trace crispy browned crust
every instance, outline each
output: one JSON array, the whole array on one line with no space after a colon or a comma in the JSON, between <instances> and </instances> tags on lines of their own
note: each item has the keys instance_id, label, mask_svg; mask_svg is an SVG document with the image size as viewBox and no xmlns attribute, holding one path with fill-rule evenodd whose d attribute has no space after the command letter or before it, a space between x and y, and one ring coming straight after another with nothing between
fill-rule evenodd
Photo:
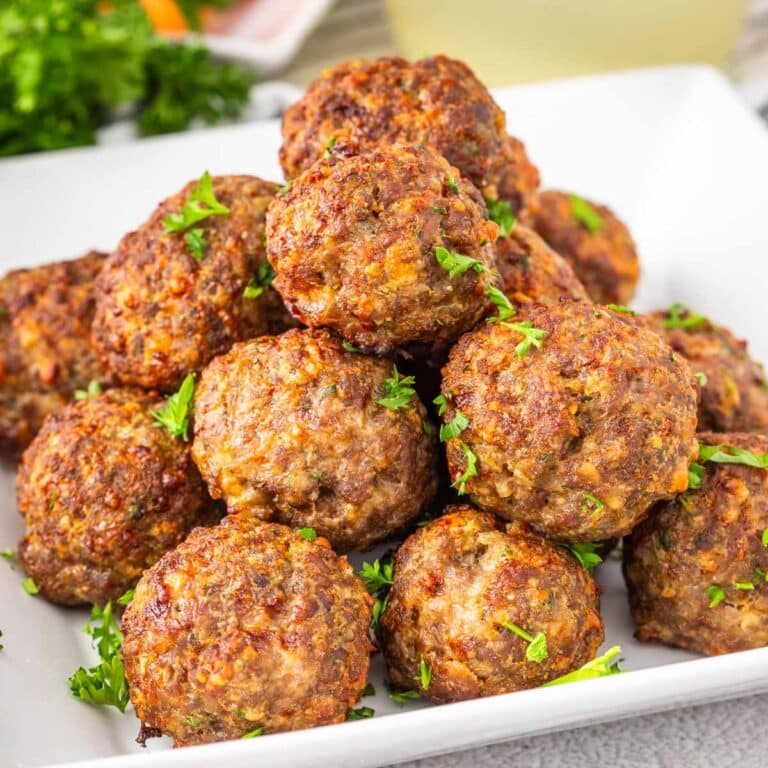
<instances>
[{"instance_id":1,"label":"crispy browned crust","mask_svg":"<svg viewBox=\"0 0 768 768\"><path fill-rule=\"evenodd\" d=\"M706 322L700 328L693 330L664 328L664 324L667 314L664 310L646 316L648 324L657 332L662 335L674 350L687 359L693 371L703 373L707 380L701 387L698 417L698 430L703 431L728 432L768 432L768 380L762 367L749 356L746 342L738 339L726 328Z\"/></svg>"},{"instance_id":2,"label":"crispy browned crust","mask_svg":"<svg viewBox=\"0 0 768 768\"><path fill-rule=\"evenodd\" d=\"M358 155L331 154L296 179L287 194L275 198L267 217L268 256L277 274L275 285L292 313L306 325L330 327L354 343L383 354L411 345L434 348L448 345L480 319L488 306L485 291L492 284L495 261L492 244L497 235L497 226L487 219L485 205L478 191L441 157L423 146L383 146ZM479 260L488 271L479 273L473 269L451 278L435 257L437 246Z\"/></svg>"},{"instance_id":3,"label":"crispy browned crust","mask_svg":"<svg viewBox=\"0 0 768 768\"><path fill-rule=\"evenodd\" d=\"M283 119L283 144L280 151L280 159L286 178L294 178L323 156L330 142L339 141L363 144L427 144L441 154L488 197L508 199L516 211L525 207L539 184L539 172L530 162L520 141L506 135L505 115L465 63L442 56L434 56L412 63L398 57L348 61L327 70L310 85L304 97L285 111Z\"/></svg>"},{"instance_id":4,"label":"crispy browned crust","mask_svg":"<svg viewBox=\"0 0 768 768\"><path fill-rule=\"evenodd\" d=\"M545 243L543 239L532 230L517 224L508 237L500 237L495 245L498 268L502 281L503 290L511 300L517 303L526 302L555 303L563 299L582 301L590 301L586 291L569 264Z\"/></svg>"},{"instance_id":5,"label":"crispy browned crust","mask_svg":"<svg viewBox=\"0 0 768 768\"><path fill-rule=\"evenodd\" d=\"M446 514L411 535L397 552L394 581L387 607L381 618L382 644L390 680L399 687L417 689L437 704L533 688L575 669L594 658L605 634L598 609L598 589L592 577L562 548L546 541L522 524L508 524L507 529L492 515L464 505L447 508ZM527 643L501 625L509 621L533 635L540 631L546 635L549 657L540 663L526 660ZM420 659L432 668L431 682L425 691L420 680Z\"/></svg>"},{"instance_id":6,"label":"crispy browned crust","mask_svg":"<svg viewBox=\"0 0 768 768\"><path fill-rule=\"evenodd\" d=\"M123 657L132 701L139 719L173 737L177 746L238 738L261 726L271 733L342 722L365 688L371 647L368 635L372 601L344 557L338 557L319 540L311 543L284 526L229 515L218 527L197 529L176 549L166 555L142 577L123 619Z\"/></svg>"},{"instance_id":7,"label":"crispy browned crust","mask_svg":"<svg viewBox=\"0 0 768 768\"><path fill-rule=\"evenodd\" d=\"M436 436L424 434L426 411L416 396L409 409L394 411L377 404L385 379L392 374L392 362L344 351L338 339L323 330L293 330L276 337L265 337L237 345L226 355L216 358L204 371L196 392L193 456L214 497L224 499L230 512L256 510L258 514L292 526L313 527L339 550L363 549L396 533L414 521L436 493Z\"/></svg>"},{"instance_id":8,"label":"crispy browned crust","mask_svg":"<svg viewBox=\"0 0 768 768\"><path fill-rule=\"evenodd\" d=\"M606 206L591 202L592 206L602 219L603 224L599 231L592 235L573 215L569 193L548 190L539 193L530 205L527 213L524 217L524 223L531 227L557 252L569 263L594 302L603 303L628 304L634 295L640 272L636 248L631 235L625 224Z\"/></svg>"},{"instance_id":9,"label":"crispy browned crust","mask_svg":"<svg viewBox=\"0 0 768 768\"><path fill-rule=\"evenodd\" d=\"M648 519L634 530L624 543L624 573L638 640L663 642L695 652L713 655L768 646L768 583L764 575L768 568L768 550L761 541L768 524L768 470L740 466L707 463L701 488L656 506ZM758 453L768 453L768 437L751 434L705 433L698 436L707 444L728 444ZM711 596L706 592L710 586L720 586L726 595L724 601L710 609ZM736 582L755 584L752 590L737 589Z\"/></svg>"},{"instance_id":10,"label":"crispy browned crust","mask_svg":"<svg viewBox=\"0 0 768 768\"><path fill-rule=\"evenodd\" d=\"M97 283L97 306L93 329L94 345L105 365L125 384L168 391L176 390L187 373L201 370L211 358L228 350L234 342L267 332L277 305L263 294L257 299L244 298L244 290L266 257L264 241L265 213L277 186L252 176L223 176L212 179L215 197L230 209L230 214L211 216L199 223L209 244L204 256L198 263L189 252L184 232L164 235L163 219L171 213L180 212L196 182L191 180L181 191L162 202L138 230L127 234L107 262Z\"/></svg>"},{"instance_id":11,"label":"crispy browned crust","mask_svg":"<svg viewBox=\"0 0 768 768\"><path fill-rule=\"evenodd\" d=\"M523 338L519 332L499 324L486 324L462 338L452 351L444 369L443 392L453 395L443 419L448 424L458 409L469 418L469 427L446 444L449 469L455 481L467 468L461 441L476 454L478 476L468 480L465 489L475 503L508 519L525 520L547 536L570 541L595 541L623 535L643 518L651 504L686 489L688 464L696 458L696 385L688 365L654 333L636 324L634 318L585 303L568 302L556 305L524 304L515 321L526 321L548 333L540 350L533 348L521 359L514 350ZM585 494L599 498L602 509Z\"/></svg>"},{"instance_id":12,"label":"crispy browned crust","mask_svg":"<svg viewBox=\"0 0 768 768\"><path fill-rule=\"evenodd\" d=\"M25 521L25 533L18 550L19 561L47 599L63 604L102 603L116 597L135 584L142 572L183 539L192 527L208 519L209 502L201 479L190 457L188 445L155 424L149 412L163 404L159 396L126 390L110 390L97 398L72 403L50 416L24 455L17 479L18 508Z\"/></svg>"}]
</instances>

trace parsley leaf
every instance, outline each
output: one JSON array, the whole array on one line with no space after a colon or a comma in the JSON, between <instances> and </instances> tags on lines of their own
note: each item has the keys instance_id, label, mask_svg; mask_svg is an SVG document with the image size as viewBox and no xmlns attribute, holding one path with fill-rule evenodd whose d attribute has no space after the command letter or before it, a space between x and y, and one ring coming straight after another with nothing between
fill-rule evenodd
<instances>
[{"instance_id":1,"label":"parsley leaf","mask_svg":"<svg viewBox=\"0 0 768 768\"><path fill-rule=\"evenodd\" d=\"M445 183L451 190L454 194L459 194L459 189L456 180L452 177L448 177L445 182Z\"/></svg>"},{"instance_id":2,"label":"parsley leaf","mask_svg":"<svg viewBox=\"0 0 768 768\"><path fill-rule=\"evenodd\" d=\"M6 548L0 551L0 556L8 562L12 564L16 561L16 554L14 550L10 548Z\"/></svg>"},{"instance_id":3,"label":"parsley leaf","mask_svg":"<svg viewBox=\"0 0 768 768\"><path fill-rule=\"evenodd\" d=\"M623 673L619 666L619 662L614 660L621 652L620 646L614 646L601 656L594 659L584 665L579 669L550 681L544 683L542 687L557 685L618 674Z\"/></svg>"},{"instance_id":4,"label":"parsley leaf","mask_svg":"<svg viewBox=\"0 0 768 768\"><path fill-rule=\"evenodd\" d=\"M346 352L351 353L358 353L360 352L359 348L353 345L344 338L341 343L342 347Z\"/></svg>"},{"instance_id":5,"label":"parsley leaf","mask_svg":"<svg viewBox=\"0 0 768 768\"><path fill-rule=\"evenodd\" d=\"M664 327L668 329L673 329L677 328L685 330L695 331L700 330L710 322L708 318L701 314L689 311L680 303L674 303L667 311L667 316L663 322Z\"/></svg>"},{"instance_id":6,"label":"parsley leaf","mask_svg":"<svg viewBox=\"0 0 768 768\"><path fill-rule=\"evenodd\" d=\"M700 442L699 460L703 462L708 462L727 464L738 464L763 469L768 469L768 453L762 454L754 453L748 450L739 448L725 444L711 445L706 445Z\"/></svg>"},{"instance_id":7,"label":"parsley leaf","mask_svg":"<svg viewBox=\"0 0 768 768\"><path fill-rule=\"evenodd\" d=\"M100 382L97 380L91 380L88 385L87 390L77 389L74 393L74 399L80 401L80 400L93 399L97 398L102 392L102 388Z\"/></svg>"},{"instance_id":8,"label":"parsley leaf","mask_svg":"<svg viewBox=\"0 0 768 768\"><path fill-rule=\"evenodd\" d=\"M301 538L307 541L312 542L317 539L317 533L315 529L310 527L306 527L298 529L298 533Z\"/></svg>"},{"instance_id":9,"label":"parsley leaf","mask_svg":"<svg viewBox=\"0 0 768 768\"><path fill-rule=\"evenodd\" d=\"M464 441L459 441L463 452L466 465L465 470L452 484L451 487L455 488L460 495L466 494L466 484L469 479L477 476L477 457L468 445Z\"/></svg>"},{"instance_id":10,"label":"parsley leaf","mask_svg":"<svg viewBox=\"0 0 768 768\"><path fill-rule=\"evenodd\" d=\"M376 695L376 691L374 686L372 683L368 682L362 693L362 697L368 697Z\"/></svg>"},{"instance_id":11,"label":"parsley leaf","mask_svg":"<svg viewBox=\"0 0 768 768\"><path fill-rule=\"evenodd\" d=\"M193 227L185 233L185 239L189 252L198 263L204 258L208 246L208 242L203 235L204 231L202 227Z\"/></svg>"},{"instance_id":12,"label":"parsley leaf","mask_svg":"<svg viewBox=\"0 0 768 768\"><path fill-rule=\"evenodd\" d=\"M700 464L694 463L689 467L688 474L688 490L697 490L701 488L703 476L706 469Z\"/></svg>"},{"instance_id":13,"label":"parsley leaf","mask_svg":"<svg viewBox=\"0 0 768 768\"><path fill-rule=\"evenodd\" d=\"M602 218L591 204L587 200L573 193L570 197L571 211L574 219L586 228L590 234L596 234L603 227L604 223Z\"/></svg>"},{"instance_id":14,"label":"parsley leaf","mask_svg":"<svg viewBox=\"0 0 768 768\"><path fill-rule=\"evenodd\" d=\"M255 277L251 278L243 293L244 298L249 299L255 299L262 295L266 287L270 286L275 278L275 273L270 263L266 259L259 264Z\"/></svg>"},{"instance_id":15,"label":"parsley leaf","mask_svg":"<svg viewBox=\"0 0 768 768\"><path fill-rule=\"evenodd\" d=\"M450 392L445 392L447 393L442 393L433 399L433 403L438 406L438 416L442 416L447 409L448 405L448 401L453 398L453 394Z\"/></svg>"},{"instance_id":16,"label":"parsley leaf","mask_svg":"<svg viewBox=\"0 0 768 768\"><path fill-rule=\"evenodd\" d=\"M128 689L121 653L123 637L112 611L112 604L110 600L103 609L97 605L92 606L91 619L85 626L84 631L90 635L101 660L99 664L86 670L81 666L69 679L70 691L74 697L96 705L112 705L124 713L129 700Z\"/></svg>"},{"instance_id":17,"label":"parsley leaf","mask_svg":"<svg viewBox=\"0 0 768 768\"><path fill-rule=\"evenodd\" d=\"M500 238L509 236L517 221L516 217L509 202L505 200L499 200L487 197L485 201L487 206L490 219L498 225Z\"/></svg>"},{"instance_id":18,"label":"parsley leaf","mask_svg":"<svg viewBox=\"0 0 768 768\"><path fill-rule=\"evenodd\" d=\"M506 621L502 626L509 631L515 634L528 643L526 654L526 660L536 663L540 663L548 657L548 652L546 636L542 632L538 632L534 637L514 623Z\"/></svg>"},{"instance_id":19,"label":"parsley leaf","mask_svg":"<svg viewBox=\"0 0 768 768\"><path fill-rule=\"evenodd\" d=\"M488 272L487 268L482 262L477 259L463 255L459 253L452 252L441 246L435 247L435 257L439 265L448 272L449 278L453 279L455 277L466 272L471 269L478 273Z\"/></svg>"},{"instance_id":20,"label":"parsley leaf","mask_svg":"<svg viewBox=\"0 0 768 768\"><path fill-rule=\"evenodd\" d=\"M762 534L761 540L762 546L768 548L768 528L765 528Z\"/></svg>"},{"instance_id":21,"label":"parsley leaf","mask_svg":"<svg viewBox=\"0 0 768 768\"><path fill-rule=\"evenodd\" d=\"M706 374L702 372L694 372L694 377L702 387L706 386L708 382L708 378Z\"/></svg>"},{"instance_id":22,"label":"parsley leaf","mask_svg":"<svg viewBox=\"0 0 768 768\"><path fill-rule=\"evenodd\" d=\"M191 373L186 376L179 390L174 394L168 397L163 408L151 412L152 416L159 425L165 427L173 437L180 437L187 443L189 438L188 434L190 410L195 390L195 374Z\"/></svg>"},{"instance_id":23,"label":"parsley leaf","mask_svg":"<svg viewBox=\"0 0 768 768\"><path fill-rule=\"evenodd\" d=\"M375 715L375 710L367 706L363 706L355 709L348 709L347 714L347 720L353 721L370 718Z\"/></svg>"},{"instance_id":24,"label":"parsley leaf","mask_svg":"<svg viewBox=\"0 0 768 768\"><path fill-rule=\"evenodd\" d=\"M415 678L416 682L420 684L422 689L426 691L430 687L432 676L432 667L426 663L424 657L421 655L420 664L420 670L419 675Z\"/></svg>"},{"instance_id":25,"label":"parsley leaf","mask_svg":"<svg viewBox=\"0 0 768 768\"><path fill-rule=\"evenodd\" d=\"M458 410L456 410L454 417L448 424L441 425L439 433L440 442L444 442L450 439L457 438L469 425L469 419L465 414Z\"/></svg>"},{"instance_id":26,"label":"parsley leaf","mask_svg":"<svg viewBox=\"0 0 768 768\"><path fill-rule=\"evenodd\" d=\"M133 599L135 591L134 589L129 589L118 598L117 603L122 606L127 606Z\"/></svg>"},{"instance_id":27,"label":"parsley leaf","mask_svg":"<svg viewBox=\"0 0 768 768\"><path fill-rule=\"evenodd\" d=\"M605 503L591 493L584 491L581 496L586 500L582 505L581 509L582 513L595 515L599 514L605 507Z\"/></svg>"},{"instance_id":28,"label":"parsley leaf","mask_svg":"<svg viewBox=\"0 0 768 768\"><path fill-rule=\"evenodd\" d=\"M509 322L510 318L515 316L516 310L507 297L497 288L491 286L486 290L486 294L493 304L498 307L498 314L487 319L488 323L498 323L504 327L524 335L524 340L516 346L516 354L521 359L534 347L539 350L547 335L546 331L533 327L531 321L517 322Z\"/></svg>"},{"instance_id":29,"label":"parsley leaf","mask_svg":"<svg viewBox=\"0 0 768 768\"><path fill-rule=\"evenodd\" d=\"M755 586L753 582L750 581L746 582L734 582L734 586L739 590L748 591L754 590Z\"/></svg>"},{"instance_id":30,"label":"parsley leaf","mask_svg":"<svg viewBox=\"0 0 768 768\"><path fill-rule=\"evenodd\" d=\"M413 700L417 700L421 697L418 691L414 690L403 690L405 691L390 690L389 695L390 699L401 705Z\"/></svg>"},{"instance_id":31,"label":"parsley leaf","mask_svg":"<svg viewBox=\"0 0 768 768\"><path fill-rule=\"evenodd\" d=\"M35 596L39 594L39 589L34 580L30 577L26 577L22 583L22 587L27 594L31 596Z\"/></svg>"},{"instance_id":32,"label":"parsley leaf","mask_svg":"<svg viewBox=\"0 0 768 768\"><path fill-rule=\"evenodd\" d=\"M415 382L415 376L401 376L395 364L391 376L386 379L383 386L382 397L376 401L377 404L394 411L401 409L412 409L411 401L416 392L412 386Z\"/></svg>"},{"instance_id":33,"label":"parsley leaf","mask_svg":"<svg viewBox=\"0 0 768 768\"><path fill-rule=\"evenodd\" d=\"M720 604L725 598L725 592L720 586L714 585L710 585L706 591L710 599L709 608L713 608Z\"/></svg>"},{"instance_id":34,"label":"parsley leaf","mask_svg":"<svg viewBox=\"0 0 768 768\"><path fill-rule=\"evenodd\" d=\"M568 544L567 547L573 555L579 562L583 568L591 574L594 574L595 568L603 562L601 557L596 551L598 544L591 542L585 542L587 543Z\"/></svg>"},{"instance_id":35,"label":"parsley leaf","mask_svg":"<svg viewBox=\"0 0 768 768\"><path fill-rule=\"evenodd\" d=\"M276 191L276 195L280 197L284 196L292 189L293 180L289 180L282 186Z\"/></svg>"},{"instance_id":36,"label":"parsley leaf","mask_svg":"<svg viewBox=\"0 0 768 768\"><path fill-rule=\"evenodd\" d=\"M370 594L374 594L385 588L391 587L393 583L394 571L394 565L391 561L382 563L380 559L376 559L373 563L363 562L361 569L356 573L365 583L367 589Z\"/></svg>"},{"instance_id":37,"label":"parsley leaf","mask_svg":"<svg viewBox=\"0 0 768 768\"><path fill-rule=\"evenodd\" d=\"M508 320L516 315L516 310L506 295L500 290L493 286L489 286L486 290L486 295L490 300L498 309L498 314L488 319L487 322L499 322Z\"/></svg>"},{"instance_id":38,"label":"parsley leaf","mask_svg":"<svg viewBox=\"0 0 768 768\"><path fill-rule=\"evenodd\" d=\"M249 739L261 736L264 734L265 728L263 727L258 727L243 735L240 739Z\"/></svg>"},{"instance_id":39,"label":"parsley leaf","mask_svg":"<svg viewBox=\"0 0 768 768\"><path fill-rule=\"evenodd\" d=\"M634 310L624 305L612 304L606 304L605 308L617 313L629 315L631 316L636 314Z\"/></svg>"}]
</instances>

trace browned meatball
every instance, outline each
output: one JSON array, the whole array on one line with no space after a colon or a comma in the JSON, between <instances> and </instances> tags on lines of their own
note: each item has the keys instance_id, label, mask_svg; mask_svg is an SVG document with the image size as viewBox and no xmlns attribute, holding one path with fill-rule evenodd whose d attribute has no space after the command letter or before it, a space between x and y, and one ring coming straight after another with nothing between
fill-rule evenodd
<instances>
[{"instance_id":1,"label":"browned meatball","mask_svg":"<svg viewBox=\"0 0 768 768\"><path fill-rule=\"evenodd\" d=\"M307 169L338 141L362 144L426 144L442 155L489 198L509 200L516 212L525 207L539 184L538 170L529 162L521 141L507 136L505 115L465 63L442 56L435 56L411 63L399 58L382 58L372 61L352 60L328 69L311 84L304 97L286 111L283 118L283 144L280 151L280 160L287 178L294 178Z\"/></svg>"},{"instance_id":2,"label":"browned meatball","mask_svg":"<svg viewBox=\"0 0 768 768\"><path fill-rule=\"evenodd\" d=\"M487 324L464 336L452 351L444 371L443 392L447 402L443 421L467 426L446 443L449 468L455 484L479 505L507 519L524 520L549 537L577 542L597 541L625 534L642 519L653 502L686 490L688 465L696 457L696 383L685 359L675 354L655 333L637 325L631 317L584 303L569 302L556 305L524 304L521 313L506 323ZM538 328L541 348L523 348L523 331L530 334Z\"/></svg>"},{"instance_id":3,"label":"browned meatball","mask_svg":"<svg viewBox=\"0 0 768 768\"><path fill-rule=\"evenodd\" d=\"M294 315L308 326L329 326L353 343L384 354L409 345L436 348L448 345L480 319L488 306L485 290L492 284L495 261L492 244L499 228L488 219L481 194L441 157L425 147L395 146L378 148L353 156L330 155L299 177L285 195L277 197L269 210L267 227L268 257L276 273L275 286ZM454 253L473 260L474 267L465 262L452 273L444 259L456 259Z\"/></svg>"},{"instance_id":4,"label":"browned meatball","mask_svg":"<svg viewBox=\"0 0 768 768\"><path fill-rule=\"evenodd\" d=\"M746 466L706 463L700 489L689 491L673 500L658 505L646 521L636 528L624 543L624 570L638 640L662 642L696 652L713 655L768 646L768 470ZM728 445L768 457L768 438L760 435L705 433L698 436L707 445Z\"/></svg>"},{"instance_id":5,"label":"browned meatball","mask_svg":"<svg viewBox=\"0 0 768 768\"><path fill-rule=\"evenodd\" d=\"M598 589L593 579L566 551L530 531L524 524L512 523L505 527L492 515L466 506L449 507L444 515L410 536L398 551L395 564L394 583L380 621L383 650L390 680L399 687L414 688L437 704L533 688L576 669L594 658L605 634L598 608ZM539 653L515 628L535 639L541 632L545 641L536 640ZM432 674L427 687L421 679L421 661Z\"/></svg>"},{"instance_id":6,"label":"browned meatball","mask_svg":"<svg viewBox=\"0 0 768 768\"><path fill-rule=\"evenodd\" d=\"M348 563L319 541L311 542L285 527L229 515L218 527L196 529L183 543L144 574L123 617L123 656L132 704L143 723L173 737L176 747L238 738L258 729L271 733L342 722L366 686L371 646L368 633L372 602Z\"/></svg>"},{"instance_id":7,"label":"browned meatball","mask_svg":"<svg viewBox=\"0 0 768 768\"><path fill-rule=\"evenodd\" d=\"M639 276L639 264L634 242L628 229L609 208L563 192L549 190L540 193L532 203L524 223L530 226L556 251L570 264L592 300L598 303L628 304L634 295Z\"/></svg>"},{"instance_id":8,"label":"browned meatball","mask_svg":"<svg viewBox=\"0 0 768 768\"><path fill-rule=\"evenodd\" d=\"M209 216L185 231L167 234L164 219L182 211L200 182L190 182L178 193L162 202L139 229L126 235L107 262L97 284L97 306L93 329L94 344L105 365L125 384L168 391L176 390L187 373L201 370L211 358L228 350L233 343L268 331L271 302L263 284L272 277L265 261L264 227L266 210L277 186L252 176L214 176L212 190L219 203L229 209L228 213ZM196 250L189 232L197 228L207 244ZM247 291L250 282L253 292Z\"/></svg>"},{"instance_id":9,"label":"browned meatball","mask_svg":"<svg viewBox=\"0 0 768 768\"><path fill-rule=\"evenodd\" d=\"M207 520L210 504L200 477L192 461L188 445L154 423L151 412L164 404L157 396L129 390L111 390L95 398L72 403L48 417L40 431L24 455L17 479L18 508L25 521L25 534L19 546L19 561L47 599L63 604L102 603L116 597L135 584L142 572L182 540L193 526Z\"/></svg>"},{"instance_id":10,"label":"browned meatball","mask_svg":"<svg viewBox=\"0 0 768 768\"><path fill-rule=\"evenodd\" d=\"M526 302L555 303L564 298L579 301L590 301L586 291L568 263L554 251L532 230L517 224L508 237L500 237L496 242L496 256L503 289L509 298L516 302Z\"/></svg>"},{"instance_id":11,"label":"browned meatball","mask_svg":"<svg viewBox=\"0 0 768 768\"><path fill-rule=\"evenodd\" d=\"M726 328L714 325L709 319L697 313L690 312L679 305L674 305L669 310L656 312L646 317L650 327L662 335L674 350L687 359L693 371L701 374L701 395L699 403L698 426L699 431L718 431L768 432L768 381L761 366L749 357L746 342L738 339Z\"/></svg>"},{"instance_id":12,"label":"browned meatball","mask_svg":"<svg viewBox=\"0 0 768 768\"><path fill-rule=\"evenodd\" d=\"M323 330L293 330L276 337L265 337L236 345L229 353L214 360L203 372L195 397L193 456L214 498L224 498L230 512L252 511L292 526L313 527L339 550L363 549L397 532L417 519L436 491L435 440L418 396L406 396L397 411L379 402L391 396L385 381L393 376L392 362L345 351L338 339Z\"/></svg>"}]
</instances>

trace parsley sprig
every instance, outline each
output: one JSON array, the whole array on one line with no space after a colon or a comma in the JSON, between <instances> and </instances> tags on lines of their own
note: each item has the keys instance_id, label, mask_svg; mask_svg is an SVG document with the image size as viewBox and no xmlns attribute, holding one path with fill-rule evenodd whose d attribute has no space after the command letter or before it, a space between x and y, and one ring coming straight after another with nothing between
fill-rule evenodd
<instances>
[{"instance_id":1,"label":"parsley sprig","mask_svg":"<svg viewBox=\"0 0 768 768\"><path fill-rule=\"evenodd\" d=\"M588 201L578 195L572 194L570 198L571 211L574 219L580 224L585 227L590 234L595 234L600 231L604 224L602 217Z\"/></svg>"},{"instance_id":2,"label":"parsley sprig","mask_svg":"<svg viewBox=\"0 0 768 768\"><path fill-rule=\"evenodd\" d=\"M380 405L391 410L396 411L402 409L412 410L412 399L416 392L412 385L415 384L415 376L402 376L395 365L392 372L391 376L385 379L382 391L382 397L375 402Z\"/></svg>"},{"instance_id":3,"label":"parsley sprig","mask_svg":"<svg viewBox=\"0 0 768 768\"><path fill-rule=\"evenodd\" d=\"M699 460L702 462L709 462L725 464L736 464L748 466L761 469L768 469L768 453L755 453L751 451L726 444L708 445L701 443L699 451Z\"/></svg>"},{"instance_id":4,"label":"parsley sprig","mask_svg":"<svg viewBox=\"0 0 768 768\"><path fill-rule=\"evenodd\" d=\"M541 329L533 327L531 321L517 322L510 321L516 315L516 309L504 293L494 286L489 286L486 291L487 296L498 309L497 314L487 319L487 323L498 323L504 327L523 335L524 339L515 348L517 356L521 359L527 355L531 348L541 349L543 341L547 337L547 332Z\"/></svg>"},{"instance_id":5,"label":"parsley sprig","mask_svg":"<svg viewBox=\"0 0 768 768\"><path fill-rule=\"evenodd\" d=\"M377 559L372 563L364 562L357 574L364 582L367 590L374 598L374 603L371 624L371 629L375 632L378 628L380 618L388 603L389 591L393 583L394 575L394 563L390 560Z\"/></svg>"},{"instance_id":6,"label":"parsley sprig","mask_svg":"<svg viewBox=\"0 0 768 768\"><path fill-rule=\"evenodd\" d=\"M102 388L100 382L94 379L90 381L86 390L80 389L76 389L74 393L74 399L78 401L90 399L95 399L102 394Z\"/></svg>"},{"instance_id":7,"label":"parsley sprig","mask_svg":"<svg viewBox=\"0 0 768 768\"><path fill-rule=\"evenodd\" d=\"M355 709L348 709L347 714L347 720L354 721L370 718L375 715L375 710L372 708L367 706L363 706Z\"/></svg>"},{"instance_id":8,"label":"parsley sprig","mask_svg":"<svg viewBox=\"0 0 768 768\"><path fill-rule=\"evenodd\" d=\"M187 443L189 438L188 433L189 426L190 408L194 395L195 388L194 373L186 375L179 390L174 394L168 397L163 408L151 412L152 416L159 425L165 427L173 437L180 437Z\"/></svg>"},{"instance_id":9,"label":"parsley sprig","mask_svg":"<svg viewBox=\"0 0 768 768\"><path fill-rule=\"evenodd\" d=\"M266 288L270 286L274 280L276 275L270 263L266 259L258 265L256 274L249 281L243 293L244 298L249 299L255 299L261 296Z\"/></svg>"},{"instance_id":10,"label":"parsley sprig","mask_svg":"<svg viewBox=\"0 0 768 768\"><path fill-rule=\"evenodd\" d=\"M499 228L499 237L505 237L509 236L517 221L516 217L509 202L505 200L499 200L491 198L486 198L485 202L488 210L489 218L497 224Z\"/></svg>"},{"instance_id":11,"label":"parsley sprig","mask_svg":"<svg viewBox=\"0 0 768 768\"><path fill-rule=\"evenodd\" d=\"M123 637L112 611L112 604L110 600L103 609L97 605L92 606L91 619L85 626L84 631L90 635L101 660L97 665L88 669L79 667L69 679L70 691L74 697L92 704L114 706L124 713L128 702L128 688L121 654Z\"/></svg>"},{"instance_id":12,"label":"parsley sprig","mask_svg":"<svg viewBox=\"0 0 768 768\"><path fill-rule=\"evenodd\" d=\"M713 584L708 587L706 591L710 599L709 608L714 608L725 600L725 593L722 587Z\"/></svg>"},{"instance_id":13,"label":"parsley sprig","mask_svg":"<svg viewBox=\"0 0 768 768\"><path fill-rule=\"evenodd\" d=\"M453 279L455 277L466 272L471 269L478 273L483 273L489 271L485 265L479 260L456 252L452 252L441 246L435 247L435 257L439 265L448 272L449 278Z\"/></svg>"},{"instance_id":14,"label":"parsley sprig","mask_svg":"<svg viewBox=\"0 0 768 768\"><path fill-rule=\"evenodd\" d=\"M416 682L420 684L422 690L428 690L430 686L432 678L432 668L421 655L419 669L419 675L414 678Z\"/></svg>"},{"instance_id":15,"label":"parsley sprig","mask_svg":"<svg viewBox=\"0 0 768 768\"><path fill-rule=\"evenodd\" d=\"M477 466L477 457L470 447L463 441L459 441L464 455L465 465L465 471L455 479L451 487L455 488L460 496L466 494L466 484L468 480L478 475Z\"/></svg>"},{"instance_id":16,"label":"parsley sprig","mask_svg":"<svg viewBox=\"0 0 768 768\"><path fill-rule=\"evenodd\" d=\"M448 440L457 438L469 425L469 419L464 413L457 409L452 420L447 424L441 425L439 433L440 442L445 442Z\"/></svg>"},{"instance_id":17,"label":"parsley sprig","mask_svg":"<svg viewBox=\"0 0 768 768\"><path fill-rule=\"evenodd\" d=\"M512 622L506 621L501 625L506 629L524 640L527 644L526 655L526 659L534 663L540 663L548 657L548 652L546 634L539 632L533 636Z\"/></svg>"},{"instance_id":18,"label":"parsley sprig","mask_svg":"<svg viewBox=\"0 0 768 768\"><path fill-rule=\"evenodd\" d=\"M419 699L421 696L417 690L404 690L390 689L388 693L391 700L403 706L407 702Z\"/></svg>"},{"instance_id":19,"label":"parsley sprig","mask_svg":"<svg viewBox=\"0 0 768 768\"><path fill-rule=\"evenodd\" d=\"M668 329L680 329L694 331L699 330L710 323L709 319L704 315L690 311L680 303L675 303L667 309L666 317L663 322L664 327Z\"/></svg>"},{"instance_id":20,"label":"parsley sprig","mask_svg":"<svg viewBox=\"0 0 768 768\"><path fill-rule=\"evenodd\" d=\"M568 544L567 547L583 568L591 574L594 574L595 568L603 562L602 558L596 551L598 544L591 542L585 542L587 543Z\"/></svg>"},{"instance_id":21,"label":"parsley sprig","mask_svg":"<svg viewBox=\"0 0 768 768\"><path fill-rule=\"evenodd\" d=\"M192 190L183 207L181 213L171 213L163 219L164 230L163 234L167 235L184 231L186 242L191 254L196 261L200 261L204 258L208 243L204 236L204 231L202 227L193 226L213 215L227 215L231 210L219 202L214 193L210 173L206 170Z\"/></svg>"},{"instance_id":22,"label":"parsley sprig","mask_svg":"<svg viewBox=\"0 0 768 768\"><path fill-rule=\"evenodd\" d=\"M545 683L541 687L563 684L618 674L623 672L619 666L619 660L615 658L622 652L620 646L614 646L601 656L594 659L573 672L567 674Z\"/></svg>"}]
</instances>

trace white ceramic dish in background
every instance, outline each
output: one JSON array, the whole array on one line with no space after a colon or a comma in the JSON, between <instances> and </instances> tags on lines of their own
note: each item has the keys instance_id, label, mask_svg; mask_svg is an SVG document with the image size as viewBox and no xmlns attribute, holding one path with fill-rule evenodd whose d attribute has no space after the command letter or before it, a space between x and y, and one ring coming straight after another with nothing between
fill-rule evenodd
<instances>
[{"instance_id":1,"label":"white ceramic dish in background","mask_svg":"<svg viewBox=\"0 0 768 768\"><path fill-rule=\"evenodd\" d=\"M81 629L87 612L59 610L21 591L21 574L0 561L0 621L5 649L0 655L0 762L4 766L34 766L80 760L78 768L138 767L239 768L332 764L341 768L362 768L531 734L768 689L768 649L702 660L677 650L635 643L618 564L609 562L601 572L607 645L620 644L630 674L441 707L412 704L400 709L386 698L380 657L374 660L375 699L365 699L377 711L374 719L288 734L173 751L163 739L142 752L133 741L138 725L133 715L95 709L69 698L66 679L79 664L89 665L94 658ZM675 300L686 301L750 339L756 355L768 360L768 335L765 331L765 287L768 283L768 135L720 76L702 67L645 71L511 89L496 93L508 116L510 130L524 139L546 182L610 202L630 224L640 247L644 274L637 304L640 308L664 307ZM278 180L279 127L273 122L149 140L105 149L85 149L0 162L0 229L3 233L2 269L74 256L92 246L110 249L122 233L144 219L156 202L207 167L214 173L249 172ZM0 549L14 545L23 527L14 510L12 474L0 473Z\"/></svg>"}]
</instances>

